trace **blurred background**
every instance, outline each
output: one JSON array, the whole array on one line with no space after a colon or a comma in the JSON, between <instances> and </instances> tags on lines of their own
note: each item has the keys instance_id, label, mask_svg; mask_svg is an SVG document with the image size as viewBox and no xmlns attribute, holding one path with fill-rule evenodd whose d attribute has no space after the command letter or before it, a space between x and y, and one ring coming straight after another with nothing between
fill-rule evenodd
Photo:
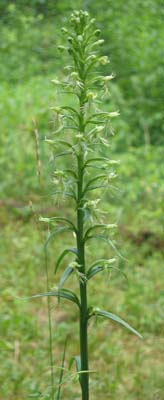
<instances>
[{"instance_id":1,"label":"blurred background","mask_svg":"<svg viewBox=\"0 0 164 400\"><path fill-rule=\"evenodd\" d=\"M111 139L111 157L120 160L117 183L118 191L105 196L104 203L111 223L118 222L118 229L114 239L124 258L118 261L119 267L128 277L128 282L119 274L113 274L108 280L97 277L91 287L91 303L96 303L98 297L100 306L123 317L144 335L144 341L139 340L117 326L104 321L90 326L91 369L97 372L91 376L91 396L93 400L99 399L123 400L164 399L163 365L164 359L164 284L164 124L164 58L163 54L164 32L164 4L162 0L108 0L104 1L56 0L20 0L14 1L0 0L0 51L1 55L0 70L0 112L1 124L0 147L0 182L1 270L1 289L2 293L0 355L2 369L0 373L1 385L0 399L21 400L31 398L50 399L48 337L46 301L24 301L23 297L45 290L46 283L44 270L43 253L44 232L38 224L38 216L54 215L55 209L51 184L51 164L49 160L49 150L44 142L44 137L50 135L53 129L50 108L59 101L51 81L56 77L62 78L64 65L69 64L69 58L57 51L58 44L65 44L60 27L67 25L73 9L85 9L94 17L105 43L101 48L102 55L109 55L110 63L101 73L109 74L113 72L116 76L110 87L110 104L104 102L104 109L120 110L120 117L114 120L113 127L115 134ZM57 386L60 361L65 337L69 335L67 360L78 353L78 331L76 311L63 303L60 307L54 302L52 306L55 371L55 381ZM67 371L63 388L63 399L79 399L79 388L72 372ZM64 235L61 241L50 248L49 261L50 271L54 269L54 252L59 252L68 240ZM37 127L39 138L39 156L41 160L41 183L37 176L36 145L34 131ZM60 212L67 215L69 205L61 204ZM54 274L50 272L51 286L55 285ZM93 248L96 257L99 250ZM64 101L68 103L70 98L65 97Z\"/></svg>"}]
</instances>

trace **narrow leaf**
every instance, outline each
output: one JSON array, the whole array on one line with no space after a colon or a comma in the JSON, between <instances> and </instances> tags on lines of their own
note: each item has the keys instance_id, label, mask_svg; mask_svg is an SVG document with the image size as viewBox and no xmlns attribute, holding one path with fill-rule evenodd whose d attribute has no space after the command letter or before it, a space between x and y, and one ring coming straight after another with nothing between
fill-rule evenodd
<instances>
[{"instance_id":1,"label":"narrow leaf","mask_svg":"<svg viewBox=\"0 0 164 400\"><path fill-rule=\"evenodd\" d=\"M111 246L118 256L124 260L126 260L126 258L122 256L122 255L118 250L112 241L112 240L105 236L100 234L96 234L94 235L89 236L85 239L87 240L94 239L99 239L104 241Z\"/></svg>"},{"instance_id":2,"label":"narrow leaf","mask_svg":"<svg viewBox=\"0 0 164 400\"><path fill-rule=\"evenodd\" d=\"M78 298L76 294L73 292L67 289L62 289L58 290L49 292L42 293L35 295L34 295L29 298L37 298L50 296L61 297L66 299L76 304L80 309L80 303Z\"/></svg>"},{"instance_id":3,"label":"narrow leaf","mask_svg":"<svg viewBox=\"0 0 164 400\"><path fill-rule=\"evenodd\" d=\"M61 289L65 282L72 273L74 269L72 267L68 266L64 271L61 277L59 284L59 289Z\"/></svg>"},{"instance_id":4,"label":"narrow leaf","mask_svg":"<svg viewBox=\"0 0 164 400\"><path fill-rule=\"evenodd\" d=\"M77 249L75 248L67 248L69 249L65 249L61 254L58 259L56 263L55 269L55 273L56 273L61 263L64 258L68 253L72 253L76 255L77 255Z\"/></svg>"},{"instance_id":5,"label":"narrow leaf","mask_svg":"<svg viewBox=\"0 0 164 400\"><path fill-rule=\"evenodd\" d=\"M106 175L104 174L100 174L102 175L98 175L90 180L91 181L88 181L84 189L83 194L85 194L88 189L89 189L92 184L93 183L97 181L98 180L107 178L106 177Z\"/></svg>"},{"instance_id":6,"label":"narrow leaf","mask_svg":"<svg viewBox=\"0 0 164 400\"><path fill-rule=\"evenodd\" d=\"M89 228L88 229L85 234L85 239L87 239L88 235L92 230L100 228L101 229L105 230L106 229L110 229L115 228L118 226L115 224L106 224L100 223L102 224L96 224L92 226Z\"/></svg>"},{"instance_id":7,"label":"narrow leaf","mask_svg":"<svg viewBox=\"0 0 164 400\"><path fill-rule=\"evenodd\" d=\"M92 162L101 162L101 163L106 161L107 163L109 160L110 159L103 157L94 157L96 158L91 158L86 161L83 168L87 167L89 164L92 164Z\"/></svg>"},{"instance_id":8,"label":"narrow leaf","mask_svg":"<svg viewBox=\"0 0 164 400\"><path fill-rule=\"evenodd\" d=\"M76 368L77 372L80 372L81 370L81 359L80 355L76 355L78 356L74 356L70 358L68 366L68 370L71 370L72 366L75 361L76 364Z\"/></svg>"},{"instance_id":9,"label":"narrow leaf","mask_svg":"<svg viewBox=\"0 0 164 400\"><path fill-rule=\"evenodd\" d=\"M74 108L69 106L62 106L64 107L60 107L65 110L71 111L78 116L79 116L79 115L78 111Z\"/></svg>"},{"instance_id":10,"label":"narrow leaf","mask_svg":"<svg viewBox=\"0 0 164 400\"><path fill-rule=\"evenodd\" d=\"M60 227L54 230L49 234L47 239L45 243L45 247L47 247L47 246L52 239L58 234L63 232L72 230L71 228L65 227Z\"/></svg>"},{"instance_id":11,"label":"narrow leaf","mask_svg":"<svg viewBox=\"0 0 164 400\"><path fill-rule=\"evenodd\" d=\"M70 145L72 144L64 140L60 139L57 140L53 143L58 143L62 145L64 145L69 148L74 152L75 150L73 145ZM64 129L67 127L63 127Z\"/></svg>"},{"instance_id":12,"label":"narrow leaf","mask_svg":"<svg viewBox=\"0 0 164 400\"><path fill-rule=\"evenodd\" d=\"M74 170L69 169L65 169L62 171L68 173L74 177L77 182L78 177L77 179L77 175Z\"/></svg>"},{"instance_id":13,"label":"narrow leaf","mask_svg":"<svg viewBox=\"0 0 164 400\"><path fill-rule=\"evenodd\" d=\"M125 327L130 331L136 335L140 338L142 339L142 335L130 325L125 321L118 316L114 314L103 310L97 309L94 310L94 309L93 308L92 313L89 317L91 317L93 315L104 317L109 319L120 324L121 325Z\"/></svg>"},{"instance_id":14,"label":"narrow leaf","mask_svg":"<svg viewBox=\"0 0 164 400\"><path fill-rule=\"evenodd\" d=\"M78 356L75 356L75 360L77 372L80 372L81 370L81 359L80 355L76 355Z\"/></svg>"},{"instance_id":15,"label":"narrow leaf","mask_svg":"<svg viewBox=\"0 0 164 400\"><path fill-rule=\"evenodd\" d=\"M58 158L63 156L72 154L72 152L68 150L67 151L63 151L56 154L55 153L54 159Z\"/></svg>"},{"instance_id":16,"label":"narrow leaf","mask_svg":"<svg viewBox=\"0 0 164 400\"><path fill-rule=\"evenodd\" d=\"M56 400L60 400L61 398L61 387L63 380L64 366L65 358L66 350L67 342L67 338L66 338L64 347L62 361L61 366L61 370L59 380L59 384L57 393L57 397Z\"/></svg>"},{"instance_id":17,"label":"narrow leaf","mask_svg":"<svg viewBox=\"0 0 164 400\"><path fill-rule=\"evenodd\" d=\"M50 222L53 221L54 221L58 222L63 221L67 223L72 227L75 232L76 232L76 228L72 221L70 219L63 217L52 217L51 219L50 217Z\"/></svg>"},{"instance_id":18,"label":"narrow leaf","mask_svg":"<svg viewBox=\"0 0 164 400\"><path fill-rule=\"evenodd\" d=\"M93 185L88 187L87 190L88 191L90 191L98 189L106 188L107 190L107 185L105 184L101 184L99 185Z\"/></svg>"},{"instance_id":19,"label":"narrow leaf","mask_svg":"<svg viewBox=\"0 0 164 400\"><path fill-rule=\"evenodd\" d=\"M86 276L88 281L90 279L99 272L100 272L104 270L104 267L102 266L94 266L92 267L88 270Z\"/></svg>"}]
</instances>

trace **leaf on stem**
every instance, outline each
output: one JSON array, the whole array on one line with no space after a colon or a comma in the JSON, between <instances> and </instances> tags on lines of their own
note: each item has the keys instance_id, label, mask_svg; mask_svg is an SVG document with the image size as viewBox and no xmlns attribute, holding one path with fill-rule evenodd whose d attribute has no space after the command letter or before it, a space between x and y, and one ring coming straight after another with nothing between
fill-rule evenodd
<instances>
[{"instance_id":1,"label":"leaf on stem","mask_svg":"<svg viewBox=\"0 0 164 400\"><path fill-rule=\"evenodd\" d=\"M118 250L112 240L105 236L100 234L97 234L89 236L86 238L86 240L95 239L103 240L104 241L111 246L118 256L124 260L126 260L126 258L122 256L122 255Z\"/></svg>"},{"instance_id":2,"label":"leaf on stem","mask_svg":"<svg viewBox=\"0 0 164 400\"><path fill-rule=\"evenodd\" d=\"M101 310L98 308L93 308L91 312L89 312L88 317L88 319L92 317L93 316L98 316L107 318L113 321L118 323L123 326L136 335L140 338L142 339L143 338L141 334L130 325L124 320L118 316L112 313L102 310Z\"/></svg>"},{"instance_id":3,"label":"leaf on stem","mask_svg":"<svg viewBox=\"0 0 164 400\"><path fill-rule=\"evenodd\" d=\"M76 294L70 290L66 289L62 289L54 291L53 291L42 293L35 295L34 295L30 297L31 299L36 298L46 297L49 296L54 297L52 296L59 298L64 298L76 304L80 309L80 302Z\"/></svg>"},{"instance_id":4,"label":"leaf on stem","mask_svg":"<svg viewBox=\"0 0 164 400\"><path fill-rule=\"evenodd\" d=\"M81 370L81 359L80 355L78 355L74 357L75 359L76 366L77 372L80 372Z\"/></svg>"},{"instance_id":5,"label":"leaf on stem","mask_svg":"<svg viewBox=\"0 0 164 400\"><path fill-rule=\"evenodd\" d=\"M112 263L113 265L116 261L116 260L114 257L113 259L105 260L106 259L99 260L90 267L87 272L86 276L88 280L90 279L99 272L110 269L115 269L119 270L116 268L111 266ZM101 264L103 265L100 265Z\"/></svg>"},{"instance_id":6,"label":"leaf on stem","mask_svg":"<svg viewBox=\"0 0 164 400\"><path fill-rule=\"evenodd\" d=\"M77 257L77 249L75 248L67 248L69 249L65 249L61 254L58 259L56 263L55 270L54 272L56 273L62 261L67 254L72 253L76 255Z\"/></svg>"},{"instance_id":7,"label":"leaf on stem","mask_svg":"<svg viewBox=\"0 0 164 400\"><path fill-rule=\"evenodd\" d=\"M103 230L104 231L106 231L117 227L117 224L96 224L92 226L86 231L85 235L84 240L87 239L88 236L91 231L95 229L99 229L99 228Z\"/></svg>"},{"instance_id":8,"label":"leaf on stem","mask_svg":"<svg viewBox=\"0 0 164 400\"><path fill-rule=\"evenodd\" d=\"M57 158L67 155L73 154L72 153L72 152L68 150L60 152L55 155L54 160Z\"/></svg>"},{"instance_id":9,"label":"leaf on stem","mask_svg":"<svg viewBox=\"0 0 164 400\"><path fill-rule=\"evenodd\" d=\"M83 195L87 192L92 184L98 180L103 179L107 178L106 177L106 175L104 174L100 174L102 175L97 175L97 176L91 179L89 179L91 180L87 182L86 186L85 186L83 191Z\"/></svg>"},{"instance_id":10,"label":"leaf on stem","mask_svg":"<svg viewBox=\"0 0 164 400\"><path fill-rule=\"evenodd\" d=\"M65 282L72 273L74 270L74 268L70 266L68 266L64 271L61 277L59 284L59 289L61 289Z\"/></svg>"},{"instance_id":11,"label":"leaf on stem","mask_svg":"<svg viewBox=\"0 0 164 400\"><path fill-rule=\"evenodd\" d=\"M60 227L54 230L50 233L49 234L44 246L45 246L46 248L49 243L57 234L68 231L72 231L72 229L68 227Z\"/></svg>"},{"instance_id":12,"label":"leaf on stem","mask_svg":"<svg viewBox=\"0 0 164 400\"><path fill-rule=\"evenodd\" d=\"M40 216L39 221L48 222L65 222L73 228L71 229L75 232L77 231L75 226L73 222L68 218L64 217L53 217L46 219L41 217Z\"/></svg>"}]
</instances>

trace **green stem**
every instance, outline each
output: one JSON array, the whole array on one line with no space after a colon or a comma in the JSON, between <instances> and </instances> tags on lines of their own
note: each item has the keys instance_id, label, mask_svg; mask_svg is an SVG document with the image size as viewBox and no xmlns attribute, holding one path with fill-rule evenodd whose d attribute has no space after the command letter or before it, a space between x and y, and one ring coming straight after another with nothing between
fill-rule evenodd
<instances>
[{"instance_id":1,"label":"green stem","mask_svg":"<svg viewBox=\"0 0 164 400\"><path fill-rule=\"evenodd\" d=\"M52 332L51 313L51 307L50 298L48 295L47 299L48 317L49 335L49 355L50 359L51 377L51 400L54 400L54 375L53 356L53 349L52 336ZM49 290L49 283L48 264L48 259L47 250L45 246L44 250L45 258L45 263L46 281L46 286L48 292Z\"/></svg>"},{"instance_id":2,"label":"green stem","mask_svg":"<svg viewBox=\"0 0 164 400\"><path fill-rule=\"evenodd\" d=\"M80 381L82 393L82 400L89 400L89 377L88 372L83 372L84 371L88 371L88 348L87 325L87 291L86 282L80 282L80 297L81 301L80 316L80 348L81 366L81 370ZM83 235L84 226L83 219L82 200L83 200L82 196L83 186L83 157L81 153L78 159L78 198L77 221L77 225L78 229L77 238L78 261L81 267L80 270L81 273L85 274L85 247Z\"/></svg>"},{"instance_id":3,"label":"green stem","mask_svg":"<svg viewBox=\"0 0 164 400\"><path fill-rule=\"evenodd\" d=\"M80 298L81 302L80 315L80 347L81 369L80 380L82 395L82 400L89 400L89 392L88 355L88 344L87 321L87 289L86 282L80 282ZM78 258L78 262L80 266L80 272L85 275L85 252L84 229L84 216L82 206L83 208L83 191L84 167L84 162L83 149L80 149L78 159L78 167L77 196L77 242ZM79 131L84 133L85 129L84 118L85 92L85 79L83 89L81 92L80 101L79 124ZM82 70L80 75L83 76Z\"/></svg>"}]
</instances>

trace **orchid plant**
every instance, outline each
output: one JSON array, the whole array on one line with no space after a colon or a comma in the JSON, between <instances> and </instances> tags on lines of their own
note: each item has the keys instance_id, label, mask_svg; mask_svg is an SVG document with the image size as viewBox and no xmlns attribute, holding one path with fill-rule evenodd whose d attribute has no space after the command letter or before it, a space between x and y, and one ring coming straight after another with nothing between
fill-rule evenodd
<instances>
[{"instance_id":1,"label":"orchid plant","mask_svg":"<svg viewBox=\"0 0 164 400\"><path fill-rule=\"evenodd\" d=\"M114 169L117 162L110 157L102 156L105 147L105 154L109 154L109 133L111 129L111 119L119 114L119 111L108 112L100 108L103 99L108 92L109 85L114 76L113 74L102 76L98 69L102 70L102 66L109 63L108 56L99 56L99 46L103 45L103 40L99 38L100 30L95 28L95 20L89 17L88 12L80 10L72 13L69 32L66 28L61 28L67 42L67 46L59 46L59 50L68 52L72 63L64 68L66 77L62 81L56 78L52 82L61 93L67 93L70 100L69 104L52 107L56 123L54 136L45 139L52 149L54 162L53 183L56 195L63 197L73 204L72 218L58 215L50 218L40 217L40 221L49 223L50 233L46 242L46 247L53 237L63 232L73 232L75 243L73 247L65 248L56 260L55 274L60 270L66 256L74 257L61 274L60 280L56 289L35 296L35 297L44 296L55 296L59 299L63 298L75 304L79 313L79 355L75 358L81 391L81 400L89 400L89 382L88 341L88 321L95 316L106 318L122 325L135 334L140 337L139 333L120 317L108 311L100 309L97 304L93 306L88 303L89 282L97 274L105 270L116 269L116 258L98 259L89 265L86 255L86 246L90 240L102 240L114 248L114 245L110 238L110 233L117 225L104 222L103 213L99 214L99 205L101 201L101 192L112 187L112 181L117 177ZM67 281L73 274L77 277L79 289L78 293L65 287ZM52 390L52 398L54 398L54 390ZM93 196L98 192L98 198Z\"/></svg>"}]
</instances>

